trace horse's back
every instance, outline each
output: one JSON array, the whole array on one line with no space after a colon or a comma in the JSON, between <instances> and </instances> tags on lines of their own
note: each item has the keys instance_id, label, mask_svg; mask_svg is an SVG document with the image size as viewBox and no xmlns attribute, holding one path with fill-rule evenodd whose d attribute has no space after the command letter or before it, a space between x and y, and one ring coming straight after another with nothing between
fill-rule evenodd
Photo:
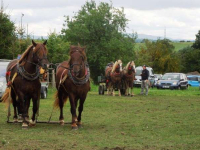
<instances>
[{"instance_id":1,"label":"horse's back","mask_svg":"<svg viewBox=\"0 0 200 150\"><path fill-rule=\"evenodd\" d=\"M66 61L62 62L57 68L56 75L56 84L57 90L60 83L61 78L68 73L68 69L65 68L69 68L69 64L68 61Z\"/></svg>"},{"instance_id":2,"label":"horse's back","mask_svg":"<svg viewBox=\"0 0 200 150\"><path fill-rule=\"evenodd\" d=\"M12 77L15 73L17 70L16 66L19 60L17 59L15 59L11 61L8 65L6 70L7 70L8 73L10 70L10 75L11 79ZM8 76L6 75L7 83L8 81Z\"/></svg>"},{"instance_id":3,"label":"horse's back","mask_svg":"<svg viewBox=\"0 0 200 150\"><path fill-rule=\"evenodd\" d=\"M112 67L107 67L105 71L105 76L108 77L110 76L110 73L112 69Z\"/></svg>"},{"instance_id":4,"label":"horse's back","mask_svg":"<svg viewBox=\"0 0 200 150\"><path fill-rule=\"evenodd\" d=\"M12 71L12 70L16 65L18 61L18 59L15 59L11 61L10 62L7 67L7 71L10 71L8 70Z\"/></svg>"}]
</instances>

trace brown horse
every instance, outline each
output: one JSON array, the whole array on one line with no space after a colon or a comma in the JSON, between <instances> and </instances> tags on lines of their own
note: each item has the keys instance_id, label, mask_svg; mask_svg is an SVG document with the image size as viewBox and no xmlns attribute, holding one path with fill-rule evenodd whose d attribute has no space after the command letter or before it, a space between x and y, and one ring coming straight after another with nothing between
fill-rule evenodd
<instances>
[{"instance_id":1,"label":"brown horse","mask_svg":"<svg viewBox=\"0 0 200 150\"><path fill-rule=\"evenodd\" d=\"M30 126L31 125L35 125L36 121L36 114L38 110L39 105L40 95L41 84L39 78L40 71L39 70L39 66L45 68L48 63L47 56L47 50L45 46L47 42L46 40L43 44L35 43L32 39L32 45L29 47L27 49L22 55L22 57L18 60L14 60L9 63L7 67L6 79L7 79L8 86L7 91L2 98L4 102L6 102L10 101L9 96L10 95L11 95L11 99L13 103L14 111L14 121L17 121L18 118L17 113L17 107L18 109L18 113L23 115L22 116L23 122L22 127L28 127L28 121ZM28 115L28 111L30 104L30 99L32 99L33 103L33 114L31 120L29 122Z\"/></svg>"},{"instance_id":2,"label":"brown horse","mask_svg":"<svg viewBox=\"0 0 200 150\"><path fill-rule=\"evenodd\" d=\"M133 96L134 94L132 92L133 86L133 82L135 78L135 65L134 61L129 61L131 62L128 62L126 66L123 70L123 79L125 82L125 90L126 88L125 96L129 95ZM130 94L129 88L131 88L131 92Z\"/></svg>"},{"instance_id":3,"label":"brown horse","mask_svg":"<svg viewBox=\"0 0 200 150\"><path fill-rule=\"evenodd\" d=\"M117 60L114 64L110 73L111 83L111 91L113 96L115 96L115 87L116 87L118 88L119 96L121 96L121 91L120 91L122 76L122 62L121 60Z\"/></svg>"},{"instance_id":4,"label":"brown horse","mask_svg":"<svg viewBox=\"0 0 200 150\"><path fill-rule=\"evenodd\" d=\"M59 119L61 125L64 125L63 108L64 104L67 100L68 96L70 103L71 107L72 121L72 129L78 129L78 127L81 127L81 116L83 109L83 105L87 96L87 94L90 89L90 83L89 78L90 76L89 67L87 63L87 60L85 52L85 48L83 48L79 46L71 46L70 49L70 59L67 61L62 62L58 67L57 69L56 76L56 89L57 87L56 99L54 105L55 107L59 107L60 109L60 115ZM77 118L76 110L78 102L79 100L79 107L78 109L79 113Z\"/></svg>"}]
</instances>

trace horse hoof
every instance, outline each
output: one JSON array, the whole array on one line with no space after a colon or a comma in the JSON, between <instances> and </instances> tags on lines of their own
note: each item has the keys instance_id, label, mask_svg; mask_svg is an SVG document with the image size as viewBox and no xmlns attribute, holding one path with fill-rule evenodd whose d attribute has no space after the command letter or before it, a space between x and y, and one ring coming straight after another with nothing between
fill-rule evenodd
<instances>
[{"instance_id":1,"label":"horse hoof","mask_svg":"<svg viewBox=\"0 0 200 150\"><path fill-rule=\"evenodd\" d=\"M72 130L78 130L78 126L72 126Z\"/></svg>"},{"instance_id":2,"label":"horse hoof","mask_svg":"<svg viewBox=\"0 0 200 150\"><path fill-rule=\"evenodd\" d=\"M78 128L83 128L82 124L78 124Z\"/></svg>"},{"instance_id":3,"label":"horse hoof","mask_svg":"<svg viewBox=\"0 0 200 150\"><path fill-rule=\"evenodd\" d=\"M81 122L77 122L78 129L79 128L83 128L82 123Z\"/></svg>"},{"instance_id":4,"label":"horse hoof","mask_svg":"<svg viewBox=\"0 0 200 150\"><path fill-rule=\"evenodd\" d=\"M64 126L65 122L64 124L64 120L60 120L60 125L63 126Z\"/></svg>"},{"instance_id":5,"label":"horse hoof","mask_svg":"<svg viewBox=\"0 0 200 150\"><path fill-rule=\"evenodd\" d=\"M19 115L18 118L18 122L22 122L22 120L23 120L21 115Z\"/></svg>"},{"instance_id":6,"label":"horse hoof","mask_svg":"<svg viewBox=\"0 0 200 150\"><path fill-rule=\"evenodd\" d=\"M18 119L16 118L14 118L13 121L13 123L18 123Z\"/></svg>"},{"instance_id":7,"label":"horse hoof","mask_svg":"<svg viewBox=\"0 0 200 150\"><path fill-rule=\"evenodd\" d=\"M36 121L30 120L29 122L29 126L33 127L34 126L36 125Z\"/></svg>"},{"instance_id":8,"label":"horse hoof","mask_svg":"<svg viewBox=\"0 0 200 150\"><path fill-rule=\"evenodd\" d=\"M22 125L22 129L28 129L28 124L27 123L23 123Z\"/></svg>"}]
</instances>

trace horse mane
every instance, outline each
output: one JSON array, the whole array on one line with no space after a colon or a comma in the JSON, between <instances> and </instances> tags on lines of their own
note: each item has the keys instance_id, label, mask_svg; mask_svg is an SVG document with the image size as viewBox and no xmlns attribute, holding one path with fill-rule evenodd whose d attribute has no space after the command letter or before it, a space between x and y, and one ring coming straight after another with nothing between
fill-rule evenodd
<instances>
[{"instance_id":1,"label":"horse mane","mask_svg":"<svg viewBox=\"0 0 200 150\"><path fill-rule=\"evenodd\" d=\"M135 71L135 65L134 61L130 61L130 63L129 61L124 69L124 70L126 74L129 68L129 65L133 66L133 67Z\"/></svg>"},{"instance_id":2,"label":"horse mane","mask_svg":"<svg viewBox=\"0 0 200 150\"><path fill-rule=\"evenodd\" d=\"M23 61L24 63L24 59L25 61L29 53L33 46L31 44L25 51L22 55L20 59L19 58L19 63L20 65Z\"/></svg>"},{"instance_id":3,"label":"horse mane","mask_svg":"<svg viewBox=\"0 0 200 150\"><path fill-rule=\"evenodd\" d=\"M114 64L111 72L114 72L118 64L122 63L122 61L121 60L117 60Z\"/></svg>"},{"instance_id":4,"label":"horse mane","mask_svg":"<svg viewBox=\"0 0 200 150\"><path fill-rule=\"evenodd\" d=\"M70 57L68 62L70 62L71 58L71 55L75 52L79 52L83 57L85 63L87 60L86 54L85 51L85 47L81 47L79 43L78 46L72 45L70 47L70 52L69 53Z\"/></svg>"}]
</instances>

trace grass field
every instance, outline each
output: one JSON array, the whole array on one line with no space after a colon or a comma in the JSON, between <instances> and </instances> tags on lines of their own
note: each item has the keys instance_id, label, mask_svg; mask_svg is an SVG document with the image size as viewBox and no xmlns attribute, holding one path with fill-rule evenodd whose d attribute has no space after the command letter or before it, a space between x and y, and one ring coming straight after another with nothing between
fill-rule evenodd
<instances>
[{"instance_id":1,"label":"grass field","mask_svg":"<svg viewBox=\"0 0 200 150\"><path fill-rule=\"evenodd\" d=\"M92 150L97 149L108 150L112 149L119 150L123 149L127 150L136 149L200 149L200 92L198 88L191 88L190 86L189 90L163 90L151 89L149 92L149 96L139 96L140 88L135 88L134 91L136 95L133 97L121 97L117 96L115 97L97 94L96 88L89 92L88 97L85 103L82 119L83 123L83 128L75 131L71 130L70 124L61 127L59 124L38 124L34 127L27 129L21 129L21 124L6 124L6 117L7 111L2 103L0 103L1 110L0 127L0 149L75 149ZM50 88L48 98L45 100L41 100L40 107L40 115L38 120L42 120L47 121L52 111L53 97L54 90ZM71 121L71 117L69 109L69 102L65 105L64 113L65 121L69 122ZM57 121L59 116L59 111L55 110L53 113L52 120Z\"/></svg>"},{"instance_id":2,"label":"grass field","mask_svg":"<svg viewBox=\"0 0 200 150\"><path fill-rule=\"evenodd\" d=\"M192 45L194 43L192 42L172 42L173 46L174 44L175 49L173 50L178 51L184 48ZM135 47L136 51L140 49L141 46L144 46L144 43L136 43Z\"/></svg>"}]
</instances>

